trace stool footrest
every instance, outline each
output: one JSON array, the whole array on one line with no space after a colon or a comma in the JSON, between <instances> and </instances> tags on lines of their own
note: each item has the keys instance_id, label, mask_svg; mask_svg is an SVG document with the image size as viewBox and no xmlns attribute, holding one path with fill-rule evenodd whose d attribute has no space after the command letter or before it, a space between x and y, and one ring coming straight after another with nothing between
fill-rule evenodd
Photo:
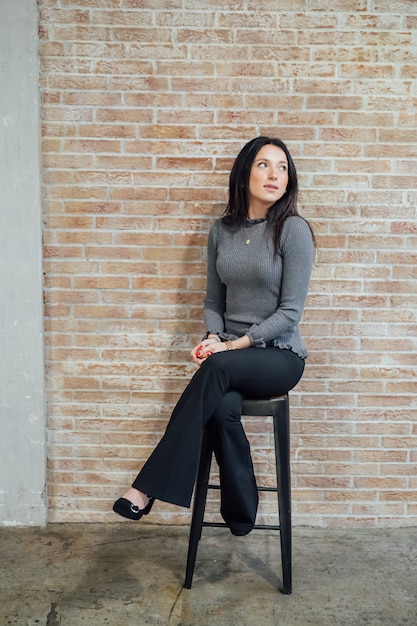
<instances>
[{"instance_id":1,"label":"stool footrest","mask_svg":"<svg viewBox=\"0 0 417 626\"><path fill-rule=\"evenodd\" d=\"M275 494L278 490L277 487L268 487L258 486L257 489L259 491L271 492L275 492ZM221 486L216 484L208 484L207 487L207 489L221 490Z\"/></svg>"},{"instance_id":2,"label":"stool footrest","mask_svg":"<svg viewBox=\"0 0 417 626\"><path fill-rule=\"evenodd\" d=\"M255 524L253 528L255 530L280 530L280 526L278 525L271 525ZM217 527L215 528L223 527L227 527L227 524L223 522L208 522L204 521L202 524L203 527Z\"/></svg>"}]
</instances>

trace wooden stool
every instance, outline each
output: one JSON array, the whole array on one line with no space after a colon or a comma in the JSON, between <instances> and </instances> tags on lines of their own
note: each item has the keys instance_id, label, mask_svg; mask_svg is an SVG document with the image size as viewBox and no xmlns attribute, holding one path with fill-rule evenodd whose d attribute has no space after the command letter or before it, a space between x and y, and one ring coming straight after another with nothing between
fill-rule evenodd
<instances>
[{"instance_id":1,"label":"wooden stool","mask_svg":"<svg viewBox=\"0 0 417 626\"><path fill-rule=\"evenodd\" d=\"M245 399L242 406L242 415L255 416L273 416L273 421L276 469L276 487L258 487L258 491L277 491L278 498L279 526L273 525L255 525L253 529L270 530L280 530L282 573L283 587L281 591L285 594L292 594L292 543L291 510L290 457L289 404L288 395L264 399ZM189 541L184 588L191 589L198 546L203 526L214 527L222 527L227 525L223 522L204 522L205 509L208 489L220 489L219 485L209 484L210 471L213 452L206 433L204 433L201 446L199 467L197 477Z\"/></svg>"}]
</instances>

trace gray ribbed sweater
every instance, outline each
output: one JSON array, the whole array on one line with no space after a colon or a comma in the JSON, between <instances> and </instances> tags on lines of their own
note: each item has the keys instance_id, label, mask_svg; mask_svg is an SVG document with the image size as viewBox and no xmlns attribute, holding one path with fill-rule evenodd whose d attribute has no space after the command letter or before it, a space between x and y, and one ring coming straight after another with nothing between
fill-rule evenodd
<instances>
[{"instance_id":1,"label":"gray ribbed sweater","mask_svg":"<svg viewBox=\"0 0 417 626\"><path fill-rule=\"evenodd\" d=\"M285 221L280 240L279 253L274 257L272 235L265 221L234 230L226 226L219 218L213 225L209 233L208 246L207 291L204 303L204 318L207 330L212 333L219 333L222 339L235 339L245 334L249 336L254 347L264 347L271 345L290 349L303 358L308 356L299 332L299 323L302 315L311 274L313 259L313 242L309 227L301 217L291 216ZM244 243L250 236L250 245Z\"/></svg>"}]
</instances>

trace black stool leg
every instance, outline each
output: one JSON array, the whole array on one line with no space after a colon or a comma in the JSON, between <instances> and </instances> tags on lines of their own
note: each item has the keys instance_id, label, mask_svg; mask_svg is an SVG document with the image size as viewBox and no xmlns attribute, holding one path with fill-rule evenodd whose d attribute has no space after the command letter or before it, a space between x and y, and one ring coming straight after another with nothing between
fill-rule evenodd
<instances>
[{"instance_id":1,"label":"black stool leg","mask_svg":"<svg viewBox=\"0 0 417 626\"><path fill-rule=\"evenodd\" d=\"M292 539L291 516L291 492L290 459L290 438L289 415L289 400L287 397L286 400L274 403L274 412L273 416L277 479L278 495L278 502L280 525L281 557L282 561L283 591L284 594L291 594L292 590Z\"/></svg>"},{"instance_id":2,"label":"black stool leg","mask_svg":"<svg viewBox=\"0 0 417 626\"><path fill-rule=\"evenodd\" d=\"M201 536L204 515L207 496L208 485L212 456L212 450L206 432L204 432L201 445L199 466L195 490L192 518L190 530L189 541L184 588L191 589L199 540Z\"/></svg>"}]
</instances>

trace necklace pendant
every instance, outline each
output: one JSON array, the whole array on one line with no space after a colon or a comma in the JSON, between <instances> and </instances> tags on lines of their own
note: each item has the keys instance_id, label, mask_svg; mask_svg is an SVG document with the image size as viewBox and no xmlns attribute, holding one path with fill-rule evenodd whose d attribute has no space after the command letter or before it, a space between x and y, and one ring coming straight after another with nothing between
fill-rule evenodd
<instances>
[{"instance_id":1,"label":"necklace pendant","mask_svg":"<svg viewBox=\"0 0 417 626\"><path fill-rule=\"evenodd\" d=\"M246 239L245 243L247 244L245 245L249 245L250 243L250 238Z\"/></svg>"}]
</instances>

